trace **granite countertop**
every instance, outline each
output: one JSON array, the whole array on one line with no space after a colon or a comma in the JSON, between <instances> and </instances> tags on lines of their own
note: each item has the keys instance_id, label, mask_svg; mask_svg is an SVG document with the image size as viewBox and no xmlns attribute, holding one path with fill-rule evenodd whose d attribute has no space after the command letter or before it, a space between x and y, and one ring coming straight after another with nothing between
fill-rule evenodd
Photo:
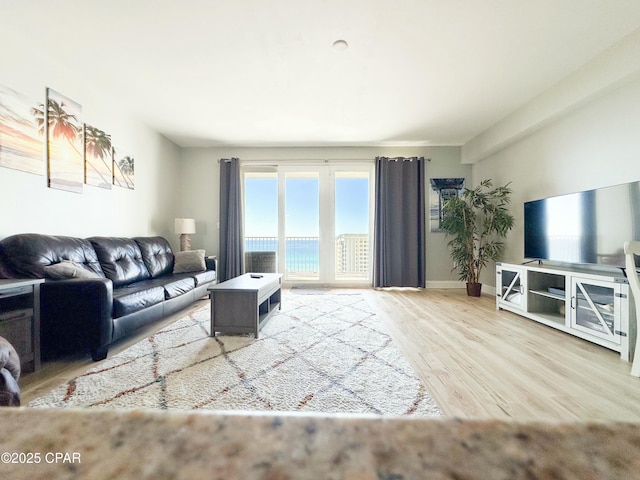
<instances>
[{"instance_id":1,"label":"granite countertop","mask_svg":"<svg viewBox=\"0 0 640 480\"><path fill-rule=\"evenodd\" d=\"M417 478L438 479L581 479L621 479L640 478L640 423L594 423L554 424L419 418L399 418L289 414L233 414L217 412L184 412L32 409L23 407L0 409L2 432L0 439L0 478L24 479L113 479L117 478L206 480L217 479L269 480L292 479L400 480Z\"/></svg>"}]
</instances>

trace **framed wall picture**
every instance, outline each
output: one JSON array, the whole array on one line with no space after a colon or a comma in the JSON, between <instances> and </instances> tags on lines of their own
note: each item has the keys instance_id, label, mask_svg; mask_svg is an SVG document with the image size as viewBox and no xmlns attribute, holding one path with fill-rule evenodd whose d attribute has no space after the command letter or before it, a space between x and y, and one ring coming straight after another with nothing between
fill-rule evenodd
<instances>
[{"instance_id":1,"label":"framed wall picture","mask_svg":"<svg viewBox=\"0 0 640 480\"><path fill-rule=\"evenodd\" d=\"M45 171L44 152L44 118L43 105L7 87L0 85L0 166L39 175L43 175Z\"/></svg>"},{"instance_id":2,"label":"framed wall picture","mask_svg":"<svg viewBox=\"0 0 640 480\"><path fill-rule=\"evenodd\" d=\"M123 148L117 146L113 148L113 184L120 187L131 189L133 190L135 186L134 179L134 157L131 155Z\"/></svg>"},{"instance_id":3,"label":"framed wall picture","mask_svg":"<svg viewBox=\"0 0 640 480\"><path fill-rule=\"evenodd\" d=\"M113 173L112 146L111 137L103 131L90 125L84 124L85 166L85 184L108 189L112 188Z\"/></svg>"},{"instance_id":4,"label":"framed wall picture","mask_svg":"<svg viewBox=\"0 0 640 480\"><path fill-rule=\"evenodd\" d=\"M464 190L464 178L430 178L430 232L438 232L442 231L440 227L443 216L443 208L444 204L448 199L460 196Z\"/></svg>"},{"instance_id":5,"label":"framed wall picture","mask_svg":"<svg viewBox=\"0 0 640 480\"><path fill-rule=\"evenodd\" d=\"M49 187L78 193L82 193L84 180L83 130L81 120L82 106L48 87L47 92L47 110L46 114L47 134L47 153L48 181Z\"/></svg>"}]
</instances>

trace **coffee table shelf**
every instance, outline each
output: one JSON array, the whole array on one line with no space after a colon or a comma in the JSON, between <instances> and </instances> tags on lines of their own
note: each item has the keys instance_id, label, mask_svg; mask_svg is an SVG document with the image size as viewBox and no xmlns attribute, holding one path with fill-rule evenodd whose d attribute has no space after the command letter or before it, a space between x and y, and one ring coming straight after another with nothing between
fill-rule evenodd
<instances>
[{"instance_id":1,"label":"coffee table shelf","mask_svg":"<svg viewBox=\"0 0 640 480\"><path fill-rule=\"evenodd\" d=\"M249 274L242 275L221 283L209 287L211 319L210 336L214 336L218 333L253 333L257 340L261 328L266 324L274 313L281 309L281 291L282 275L275 273L264 273L258 278L254 278Z\"/></svg>"}]
</instances>

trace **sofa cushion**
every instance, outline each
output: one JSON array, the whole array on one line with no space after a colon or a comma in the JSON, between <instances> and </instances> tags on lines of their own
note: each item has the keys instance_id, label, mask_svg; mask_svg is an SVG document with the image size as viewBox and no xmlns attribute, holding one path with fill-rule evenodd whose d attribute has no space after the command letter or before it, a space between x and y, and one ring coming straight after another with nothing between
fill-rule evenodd
<instances>
[{"instance_id":1,"label":"sofa cushion","mask_svg":"<svg viewBox=\"0 0 640 480\"><path fill-rule=\"evenodd\" d=\"M85 267L81 264L67 260L64 260L58 263L44 267L45 276L52 279L87 278L98 278L99 275Z\"/></svg>"},{"instance_id":2,"label":"sofa cushion","mask_svg":"<svg viewBox=\"0 0 640 480\"><path fill-rule=\"evenodd\" d=\"M168 241L162 237L135 237L134 239L140 249L143 260L152 278L156 278L171 273L174 265L174 254Z\"/></svg>"},{"instance_id":3,"label":"sofa cushion","mask_svg":"<svg viewBox=\"0 0 640 480\"><path fill-rule=\"evenodd\" d=\"M214 281L216 278L216 270L207 270L203 272L192 272L191 274L195 280L197 286L210 282Z\"/></svg>"},{"instance_id":4,"label":"sofa cushion","mask_svg":"<svg viewBox=\"0 0 640 480\"><path fill-rule=\"evenodd\" d=\"M198 272L206 270L205 254L205 250L200 249L198 250L190 250L178 252L175 255L175 262L173 270L173 273Z\"/></svg>"},{"instance_id":5,"label":"sofa cushion","mask_svg":"<svg viewBox=\"0 0 640 480\"><path fill-rule=\"evenodd\" d=\"M2 247L2 261L7 264L6 272L11 276L31 278L45 278L44 267L59 263L65 259L82 265L99 276L104 277L102 270L95 251L92 245L88 240L74 237L48 235L27 233L10 236L5 238L1 241Z\"/></svg>"},{"instance_id":6,"label":"sofa cushion","mask_svg":"<svg viewBox=\"0 0 640 480\"><path fill-rule=\"evenodd\" d=\"M143 260L141 251L137 243L131 238L109 237L90 237L89 240L93 246L102 269L107 278L111 279L116 288L136 282L149 279L150 275Z\"/></svg>"},{"instance_id":7,"label":"sofa cushion","mask_svg":"<svg viewBox=\"0 0 640 480\"><path fill-rule=\"evenodd\" d=\"M163 287L152 282L145 281L141 281L118 288L113 290L113 303L112 318L118 318L133 313L162 302L165 300L165 291Z\"/></svg>"},{"instance_id":8,"label":"sofa cushion","mask_svg":"<svg viewBox=\"0 0 640 480\"><path fill-rule=\"evenodd\" d=\"M163 286L165 290L165 298L168 299L174 298L194 289L196 285L195 279L191 276L173 275L164 279L162 277L156 280L163 280Z\"/></svg>"},{"instance_id":9,"label":"sofa cushion","mask_svg":"<svg viewBox=\"0 0 640 480\"><path fill-rule=\"evenodd\" d=\"M192 275L188 274L171 274L165 276L147 280L143 282L144 285L149 287L154 286L159 286L163 288L165 292L165 299L174 298L194 289L196 285L196 282Z\"/></svg>"}]
</instances>

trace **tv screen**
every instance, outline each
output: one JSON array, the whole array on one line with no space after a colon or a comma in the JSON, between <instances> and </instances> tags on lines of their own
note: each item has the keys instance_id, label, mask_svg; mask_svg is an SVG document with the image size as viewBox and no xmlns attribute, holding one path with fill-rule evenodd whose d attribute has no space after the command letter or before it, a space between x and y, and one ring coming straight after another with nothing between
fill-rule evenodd
<instances>
[{"instance_id":1,"label":"tv screen","mask_svg":"<svg viewBox=\"0 0 640 480\"><path fill-rule=\"evenodd\" d=\"M640 240L640 181L626 184L613 186L526 202L524 206L524 254L526 258L571 263L596 264L620 267L624 266L624 257L623 246L625 241Z\"/></svg>"}]
</instances>

